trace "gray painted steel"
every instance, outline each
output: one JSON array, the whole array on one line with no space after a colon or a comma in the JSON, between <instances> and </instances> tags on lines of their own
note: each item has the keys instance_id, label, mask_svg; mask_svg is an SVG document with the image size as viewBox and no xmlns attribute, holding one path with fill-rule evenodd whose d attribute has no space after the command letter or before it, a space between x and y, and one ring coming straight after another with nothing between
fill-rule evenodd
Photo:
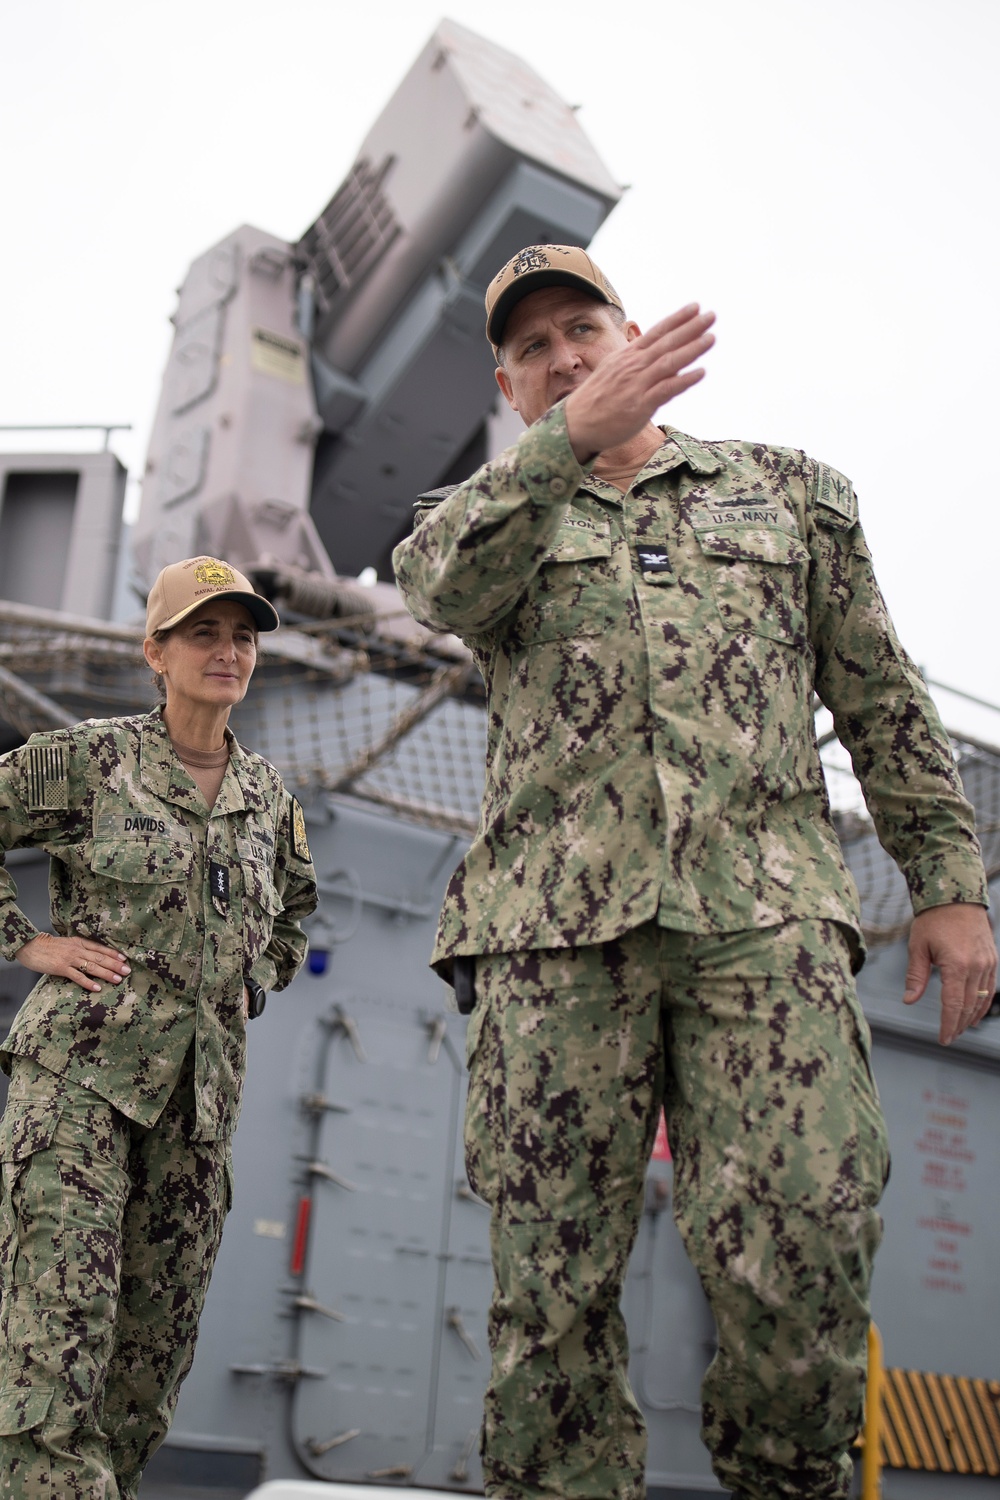
<instances>
[{"instance_id":1,"label":"gray painted steel","mask_svg":"<svg viewBox=\"0 0 1000 1500\"><path fill-rule=\"evenodd\" d=\"M394 622L352 637L280 631L235 724L242 739L274 760L304 802L324 899L311 927L313 965L252 1024L245 1108L235 1142L236 1195L175 1425L143 1484L143 1500L243 1496L267 1479L298 1482L286 1495L314 1493L307 1479L358 1483L376 1500L382 1486L476 1492L481 1480L475 1444L487 1367L485 1324L491 1283L485 1208L468 1191L461 1159L464 1024L427 964L439 902L476 816L485 736L481 700L461 686L415 725L401 717L464 653L452 639L431 659L426 635ZM445 22L367 137L350 178L297 246L244 225L194 263L183 285L135 538L139 582L176 557L210 549L246 565L270 557L325 578L383 560L408 521L412 497L479 446L495 449L512 435L492 413L494 389L481 327L484 280L520 244L545 238L587 242L619 194L566 106L511 55ZM901 1008L905 947L901 939L877 948L860 978L895 1155L873 1299L889 1365L996 1379L1000 1289L993 1262L1000 1237L1000 1019L943 1051L935 1043L935 991L913 1012ZM110 455L35 457L0 460L0 469L38 476L35 488L7 484L0 526L0 645L18 681L0 683L0 737L6 746L55 715L134 711L145 702L135 632L94 623L110 614L123 478ZM671 1164L663 1152L649 1164L647 1205L625 1290L635 1388L650 1421L650 1493L674 1499L718 1492L699 1438L698 1383L715 1344L712 1320L671 1218ZM898 933L906 897L865 821L844 829L870 927ZM967 787L989 826L991 869L1000 868L1000 751L962 760ZM885 1500L978 1500L994 1487L977 1479L886 1473ZM46 924L46 861L20 852L8 857L30 916ZM0 962L0 1028L6 1028L33 981L23 969ZM29 571L42 555L62 571L59 586ZM78 489L46 476L71 469L82 475ZM366 220L366 235L351 241L352 214Z\"/></svg>"},{"instance_id":2,"label":"gray painted steel","mask_svg":"<svg viewBox=\"0 0 1000 1500\"><path fill-rule=\"evenodd\" d=\"M408 529L414 494L441 482L480 432L496 404L496 389L483 332L485 286L497 267L525 243L548 240L587 244L621 194L567 104L515 56L447 20L438 28L363 142L353 170L319 218L294 246L249 225L235 231L194 261L180 290L173 341L151 440L133 552L137 585L147 587L165 562L206 550L244 567L271 559L323 575L356 574L371 565L389 579L391 546Z\"/></svg>"},{"instance_id":3,"label":"gray painted steel","mask_svg":"<svg viewBox=\"0 0 1000 1500\"><path fill-rule=\"evenodd\" d=\"M113 599L127 471L113 454L105 453L7 453L0 455L0 599L94 617L107 617Z\"/></svg>"},{"instance_id":4,"label":"gray painted steel","mask_svg":"<svg viewBox=\"0 0 1000 1500\"><path fill-rule=\"evenodd\" d=\"M308 347L295 325L296 274L289 245L260 230L244 225L196 260L180 288L175 331L147 456L141 509L132 540L133 567L142 594L165 563L206 551L240 564L270 556L329 577L333 572L307 512L314 444L322 425L317 416L308 367Z\"/></svg>"}]
</instances>

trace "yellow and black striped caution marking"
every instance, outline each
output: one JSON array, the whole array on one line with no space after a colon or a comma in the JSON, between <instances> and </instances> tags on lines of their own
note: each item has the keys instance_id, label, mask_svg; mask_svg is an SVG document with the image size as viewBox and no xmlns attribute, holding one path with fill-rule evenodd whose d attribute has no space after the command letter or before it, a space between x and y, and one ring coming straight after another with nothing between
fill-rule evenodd
<instances>
[{"instance_id":1,"label":"yellow and black striped caution marking","mask_svg":"<svg viewBox=\"0 0 1000 1500\"><path fill-rule=\"evenodd\" d=\"M1000 1475L1000 1381L934 1374L888 1368L882 1372L881 1459L890 1468L996 1477Z\"/></svg>"}]
</instances>

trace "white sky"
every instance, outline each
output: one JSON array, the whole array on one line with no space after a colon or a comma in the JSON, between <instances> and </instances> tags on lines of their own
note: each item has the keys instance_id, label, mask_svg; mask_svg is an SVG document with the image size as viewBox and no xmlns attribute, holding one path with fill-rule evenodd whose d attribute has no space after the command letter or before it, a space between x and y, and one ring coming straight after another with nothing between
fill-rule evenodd
<instances>
[{"instance_id":1,"label":"white sky","mask_svg":"<svg viewBox=\"0 0 1000 1500\"><path fill-rule=\"evenodd\" d=\"M140 472L169 342L174 293L192 259L243 221L295 240L339 186L366 131L444 13L521 55L568 100L615 177L633 185L592 246L641 325L694 298L718 311L718 339L704 383L668 410L669 421L705 437L744 437L803 447L853 477L882 584L904 643L931 677L1000 702L997 608L998 481L988 455L996 442L1000 335L999 5L996 0L541 0L501 5L474 0L375 0L367 6L322 0L23 0L6 6L0 32L4 231L0 243L0 423L131 422L113 446L134 473ZM947 723L1000 742L1000 719L938 694ZM37 444L0 434L5 448Z\"/></svg>"}]
</instances>

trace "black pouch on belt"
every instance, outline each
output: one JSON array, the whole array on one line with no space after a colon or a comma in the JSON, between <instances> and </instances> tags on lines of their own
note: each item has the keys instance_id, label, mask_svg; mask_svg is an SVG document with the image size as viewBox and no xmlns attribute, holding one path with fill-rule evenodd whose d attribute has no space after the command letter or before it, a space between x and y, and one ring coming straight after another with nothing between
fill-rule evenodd
<instances>
[{"instance_id":1,"label":"black pouch on belt","mask_svg":"<svg viewBox=\"0 0 1000 1500\"><path fill-rule=\"evenodd\" d=\"M253 1019L259 1017L265 1008L266 1000L266 993L261 985L252 978L245 976L244 980L249 996L247 1012L248 1019Z\"/></svg>"}]
</instances>

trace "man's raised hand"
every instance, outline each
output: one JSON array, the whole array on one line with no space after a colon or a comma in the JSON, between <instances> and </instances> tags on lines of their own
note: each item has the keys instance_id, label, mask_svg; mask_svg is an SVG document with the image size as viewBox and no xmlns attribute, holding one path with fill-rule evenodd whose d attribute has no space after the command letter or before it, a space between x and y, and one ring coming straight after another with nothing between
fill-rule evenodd
<instances>
[{"instance_id":1,"label":"man's raised hand","mask_svg":"<svg viewBox=\"0 0 1000 1500\"><path fill-rule=\"evenodd\" d=\"M716 319L714 312L701 312L697 303L689 304L603 359L584 382L567 397L565 405L568 437L575 454L581 461L626 442L642 430L658 408L698 382L706 372L701 368L688 368L714 344L714 335L708 331Z\"/></svg>"}]
</instances>

